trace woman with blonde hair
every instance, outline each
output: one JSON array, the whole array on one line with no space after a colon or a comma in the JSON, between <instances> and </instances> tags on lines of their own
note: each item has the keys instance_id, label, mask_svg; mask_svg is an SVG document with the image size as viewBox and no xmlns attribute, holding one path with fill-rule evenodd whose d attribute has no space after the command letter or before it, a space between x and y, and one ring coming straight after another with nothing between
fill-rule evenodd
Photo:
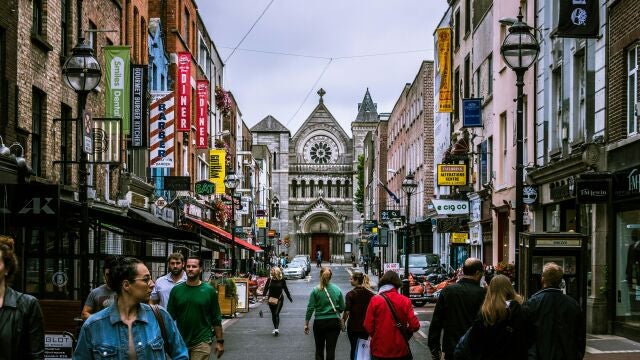
<instances>
[{"instance_id":1,"label":"woman with blonde hair","mask_svg":"<svg viewBox=\"0 0 640 360\"><path fill-rule=\"evenodd\" d=\"M346 303L345 310L342 316L343 321L347 323L347 332L351 347L350 358L352 360L355 358L355 352L357 345L358 339L368 339L369 335L364 328L364 321L368 306L374 293L370 288L369 280L368 276L359 271L354 271L350 279L353 289L345 295Z\"/></svg>"},{"instance_id":2,"label":"woman with blonde hair","mask_svg":"<svg viewBox=\"0 0 640 360\"><path fill-rule=\"evenodd\" d=\"M285 293L290 302L293 302L281 270L279 267L271 267L270 276L265 285L263 294L266 294L269 307L271 312L274 329L271 333L275 336L279 336L279 324L280 320L279 315L282 309L284 300L283 293Z\"/></svg>"},{"instance_id":3,"label":"woman with blonde hair","mask_svg":"<svg viewBox=\"0 0 640 360\"><path fill-rule=\"evenodd\" d=\"M523 299L514 289L509 278L503 275L496 275L492 279L487 289L487 293L478 317L474 322L472 326L460 340L454 352L455 359L527 359L527 351L531 344L530 337L531 330L527 324L525 310L522 306Z\"/></svg>"},{"instance_id":4,"label":"woman with blonde hair","mask_svg":"<svg viewBox=\"0 0 640 360\"><path fill-rule=\"evenodd\" d=\"M320 271L320 284L312 290L310 295L305 318L304 333L309 335L309 322L312 316L315 314L313 329L315 344L315 360L335 360L335 350L338 338L343 326L341 321L340 314L345 308L344 298L341 289L330 282L332 275L331 269L327 267L322 267ZM326 347L326 358L324 355Z\"/></svg>"}]
</instances>

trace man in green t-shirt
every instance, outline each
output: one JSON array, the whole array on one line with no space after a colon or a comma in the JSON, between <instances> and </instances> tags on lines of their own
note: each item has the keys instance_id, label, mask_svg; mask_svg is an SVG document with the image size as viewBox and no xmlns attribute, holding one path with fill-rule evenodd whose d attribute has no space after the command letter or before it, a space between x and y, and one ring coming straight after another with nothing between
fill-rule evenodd
<instances>
[{"instance_id":1,"label":"man in green t-shirt","mask_svg":"<svg viewBox=\"0 0 640 360\"><path fill-rule=\"evenodd\" d=\"M210 285L200 280L200 276L202 272L202 260L196 256L189 256L186 262L187 281L174 286L170 294L167 309L170 314L175 320L180 333L189 350L189 357L193 360L208 360L211 352L211 343L213 338L212 327L215 332L216 342L215 349L218 359L222 356L224 349L224 344L221 317L217 291Z\"/></svg>"}]
</instances>

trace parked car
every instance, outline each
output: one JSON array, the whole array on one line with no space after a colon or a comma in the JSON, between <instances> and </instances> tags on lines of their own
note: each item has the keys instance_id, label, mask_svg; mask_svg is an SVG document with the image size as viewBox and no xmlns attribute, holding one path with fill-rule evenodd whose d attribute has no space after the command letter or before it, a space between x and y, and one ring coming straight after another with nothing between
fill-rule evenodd
<instances>
[{"instance_id":1,"label":"parked car","mask_svg":"<svg viewBox=\"0 0 640 360\"><path fill-rule=\"evenodd\" d=\"M306 267L305 269L306 264L304 262L295 260L288 264L287 264L283 270L283 276L287 279L291 278L304 279L306 276Z\"/></svg>"},{"instance_id":2,"label":"parked car","mask_svg":"<svg viewBox=\"0 0 640 360\"><path fill-rule=\"evenodd\" d=\"M437 271L441 267L439 255L435 254L427 253L429 254L409 254L409 272L415 276L425 276L430 274L434 271ZM405 256L401 254L400 263L400 274L402 278L404 273Z\"/></svg>"},{"instance_id":3,"label":"parked car","mask_svg":"<svg viewBox=\"0 0 640 360\"><path fill-rule=\"evenodd\" d=\"M311 260L309 255L295 255L292 261L301 260L305 262L306 266L305 271L306 269L306 275L308 275L310 273L311 269Z\"/></svg>"}]
</instances>

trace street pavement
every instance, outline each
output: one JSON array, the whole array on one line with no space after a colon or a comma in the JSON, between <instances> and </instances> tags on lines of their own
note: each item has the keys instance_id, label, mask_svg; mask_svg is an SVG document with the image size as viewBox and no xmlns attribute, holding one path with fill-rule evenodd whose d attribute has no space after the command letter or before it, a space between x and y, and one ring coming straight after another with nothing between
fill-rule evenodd
<instances>
[{"instance_id":1,"label":"street pavement","mask_svg":"<svg viewBox=\"0 0 640 360\"><path fill-rule=\"evenodd\" d=\"M225 343L225 353L222 360L264 358L276 358L280 360L295 359L313 359L315 346L312 333L308 335L303 334L303 328L307 302L312 288L319 284L319 269L312 265L311 274L304 280L286 280L293 299L293 304L286 300L280 315L280 336L274 337L271 333L272 329L271 314L266 303L251 304L249 313L240 313L234 318L223 319ZM586 360L628 360L640 358L640 344L625 338L611 335L598 335L588 334ZM428 304L422 307L415 307L414 310L421 324L420 330L415 334L410 343L414 359L429 359L426 336L434 308L434 304ZM344 294L350 290L349 276L353 268L349 265L331 265L333 273L332 282L341 288ZM341 333L336 350L336 359L348 359L350 347L346 333ZM370 274L371 283L376 288L378 278ZM264 317L258 316L261 309Z\"/></svg>"}]
</instances>

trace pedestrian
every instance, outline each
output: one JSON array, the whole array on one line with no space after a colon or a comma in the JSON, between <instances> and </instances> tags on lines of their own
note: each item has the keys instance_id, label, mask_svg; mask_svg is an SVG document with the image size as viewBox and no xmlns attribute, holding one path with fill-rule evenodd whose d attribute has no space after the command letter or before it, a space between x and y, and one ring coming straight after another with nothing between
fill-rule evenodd
<instances>
[{"instance_id":1,"label":"pedestrian","mask_svg":"<svg viewBox=\"0 0 640 360\"><path fill-rule=\"evenodd\" d=\"M345 307L344 298L340 288L334 284L330 283L332 275L331 269L327 267L323 267L320 271L320 286L314 287L310 295L305 318L304 333L309 335L309 322L313 314L315 316L313 325L313 329L315 344L315 360L335 360L335 350L338 337L342 328L342 322L340 316Z\"/></svg>"},{"instance_id":2,"label":"pedestrian","mask_svg":"<svg viewBox=\"0 0 640 360\"><path fill-rule=\"evenodd\" d=\"M217 291L209 283L201 281L200 277L202 272L202 259L196 256L188 256L185 266L188 280L173 287L171 291L167 309L176 322L178 328L188 348L190 360L205 360L209 359L212 347L213 333L210 329L214 329L216 341L215 346L215 352L218 358L224 353L224 344L221 313L219 304Z\"/></svg>"},{"instance_id":3,"label":"pedestrian","mask_svg":"<svg viewBox=\"0 0 640 360\"><path fill-rule=\"evenodd\" d=\"M376 255L373 260L373 273L375 276L379 276L380 274L380 257L377 255Z\"/></svg>"},{"instance_id":4,"label":"pedestrian","mask_svg":"<svg viewBox=\"0 0 640 360\"><path fill-rule=\"evenodd\" d=\"M368 275L369 271L369 260L368 256L365 256L363 260L364 272L364 273Z\"/></svg>"},{"instance_id":5,"label":"pedestrian","mask_svg":"<svg viewBox=\"0 0 640 360\"><path fill-rule=\"evenodd\" d=\"M279 315L282 309L284 301L283 291L291 303L293 302L292 298L288 289L287 285L280 268L275 267L271 269L270 277L267 281L263 292L267 297L268 305L271 312L274 329L271 333L275 336L279 336L279 326L280 320ZM271 299L277 299L276 303L272 303Z\"/></svg>"},{"instance_id":6,"label":"pedestrian","mask_svg":"<svg viewBox=\"0 0 640 360\"><path fill-rule=\"evenodd\" d=\"M375 295L372 290L364 286L367 275L360 272L353 272L350 279L353 289L346 294L345 299L345 310L342 316L343 320L347 325L347 332L351 347L350 356L351 360L355 360L355 352L358 339L368 339L369 335L364 328L364 321L367 309L371 299Z\"/></svg>"},{"instance_id":7,"label":"pedestrian","mask_svg":"<svg viewBox=\"0 0 640 360\"><path fill-rule=\"evenodd\" d=\"M184 256L180 253L173 253L168 256L167 263L169 271L167 274L162 276L157 279L150 298L152 304L158 304L166 309L171 291L174 286L187 280L187 276L184 270Z\"/></svg>"},{"instance_id":8,"label":"pedestrian","mask_svg":"<svg viewBox=\"0 0 640 360\"><path fill-rule=\"evenodd\" d=\"M525 311L522 306L523 299L514 289L509 278L503 275L493 277L487 288L487 293L478 316L469 330L460 340L454 351L455 359L460 360L521 359L526 360L528 351L533 335L528 327Z\"/></svg>"},{"instance_id":9,"label":"pedestrian","mask_svg":"<svg viewBox=\"0 0 640 360\"><path fill-rule=\"evenodd\" d=\"M316 259L316 266L317 268L321 268L322 264L322 258L319 251L318 251Z\"/></svg>"},{"instance_id":10,"label":"pedestrian","mask_svg":"<svg viewBox=\"0 0 640 360\"><path fill-rule=\"evenodd\" d=\"M530 314L530 319L536 330L534 345L529 349L529 358L541 360L554 359L582 359L585 353L586 341L586 328L585 319L577 302L571 297L564 294L560 288L563 280L563 269L555 263L549 262L544 265L541 279L542 289L533 295L525 304Z\"/></svg>"},{"instance_id":11,"label":"pedestrian","mask_svg":"<svg viewBox=\"0 0 640 360\"><path fill-rule=\"evenodd\" d=\"M111 269L116 263L114 256L109 255L104 259L103 274L105 284L102 285L92 290L88 296L81 312L81 318L86 321L90 315L98 312L105 308L109 307L116 299L116 293L109 287L108 282L109 274Z\"/></svg>"},{"instance_id":12,"label":"pedestrian","mask_svg":"<svg viewBox=\"0 0 640 360\"><path fill-rule=\"evenodd\" d=\"M462 268L463 274L458 282L444 288L438 298L434 311L428 334L428 346L431 351L433 360L441 358L441 353L445 354L445 360L454 360L453 353L454 349L460 338L472 324L477 316L485 297L485 289L479 286L479 282L483 274L482 262L476 258L467 258ZM442 334L442 344L440 340Z\"/></svg>"},{"instance_id":13,"label":"pedestrian","mask_svg":"<svg viewBox=\"0 0 640 360\"><path fill-rule=\"evenodd\" d=\"M147 359L164 360L166 354L175 360L189 359L186 346L173 320L163 308L157 307L158 314L154 314L154 310L147 304L154 284L153 280L147 267L139 260L135 258L118 258L111 270L108 278L109 286L118 294L115 302L110 306L93 315L83 324L73 358L81 360L110 358L119 359ZM160 330L163 325L165 331Z\"/></svg>"},{"instance_id":14,"label":"pedestrian","mask_svg":"<svg viewBox=\"0 0 640 360\"><path fill-rule=\"evenodd\" d=\"M351 257L351 261L354 268L356 267L356 259L354 254L352 254Z\"/></svg>"},{"instance_id":15,"label":"pedestrian","mask_svg":"<svg viewBox=\"0 0 640 360\"><path fill-rule=\"evenodd\" d=\"M387 271L379 281L379 291L371 300L367 310L364 322L364 328L371 337L370 346L371 358L375 360L380 359L413 359L408 342L413 333L419 330L420 324L415 314L410 299L398 293L397 289L401 288L402 283L397 273L393 271Z\"/></svg>"},{"instance_id":16,"label":"pedestrian","mask_svg":"<svg viewBox=\"0 0 640 360\"><path fill-rule=\"evenodd\" d=\"M15 291L9 285L17 271L18 261L14 251L14 239L8 236L0 235L0 347L1 351L0 358L7 359L44 359L44 342L43 315L38 300L33 296Z\"/></svg>"}]
</instances>

